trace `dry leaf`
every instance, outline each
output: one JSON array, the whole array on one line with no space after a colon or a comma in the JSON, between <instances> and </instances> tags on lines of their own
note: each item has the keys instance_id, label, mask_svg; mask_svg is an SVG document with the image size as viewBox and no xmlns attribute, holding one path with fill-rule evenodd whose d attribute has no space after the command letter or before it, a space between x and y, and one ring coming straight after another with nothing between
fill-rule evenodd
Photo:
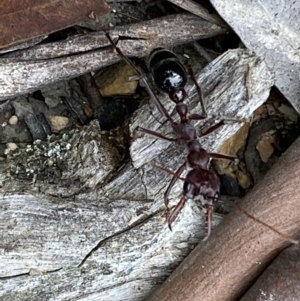
<instances>
[{"instance_id":1,"label":"dry leaf","mask_svg":"<svg viewBox=\"0 0 300 301\"><path fill-rule=\"evenodd\" d=\"M0 6L0 30L1 34L0 41L0 49L18 43L54 32L74 25L89 18L89 15L93 12L96 16L107 14L110 10L109 6L102 0L88 0L83 2L72 0L46 0L37 0L25 1L11 0Z\"/></svg>"}]
</instances>

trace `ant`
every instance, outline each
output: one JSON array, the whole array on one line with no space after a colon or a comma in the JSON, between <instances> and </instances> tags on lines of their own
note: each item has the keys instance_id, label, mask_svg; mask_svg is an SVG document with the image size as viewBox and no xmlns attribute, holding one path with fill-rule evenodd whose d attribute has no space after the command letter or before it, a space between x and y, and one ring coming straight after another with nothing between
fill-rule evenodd
<instances>
[{"instance_id":1,"label":"ant","mask_svg":"<svg viewBox=\"0 0 300 301\"><path fill-rule=\"evenodd\" d=\"M183 102L187 99L187 94L184 88L187 82L187 72L185 68L174 53L163 48L157 48L152 51L149 58L149 69L153 76L154 82L158 89L169 95L170 100L174 102L176 111L180 118L180 123L175 122L161 102L146 79L145 73L136 67L127 56L124 55L120 49L112 39L107 31L103 29L106 36L119 56L129 64L135 71L142 81L155 105L159 111L169 122L176 136L175 138L170 138L159 133L139 126L137 130L167 141L175 142L185 147L188 153L186 161L182 164L174 174L170 182L164 195L165 204L167 208L169 204L168 199L169 194L176 181L185 169L191 169L184 178L183 195L177 205L172 209L167 218L168 226L172 231L172 224L184 206L188 199L192 199L201 203L207 210L206 216L207 234L204 239L208 238L211 232L211 225L213 209L213 204L218 200L220 193L220 183L217 175L209 169L210 158L214 158L234 160L236 157L215 153L208 153L201 145L198 138L209 134L217 129L225 123L223 120L198 135L196 129L191 123L192 120L201 120L207 117L203 101L201 90L193 74L191 67L187 68L191 77L195 83L203 113L201 114L189 114L187 105Z\"/></svg>"}]
</instances>

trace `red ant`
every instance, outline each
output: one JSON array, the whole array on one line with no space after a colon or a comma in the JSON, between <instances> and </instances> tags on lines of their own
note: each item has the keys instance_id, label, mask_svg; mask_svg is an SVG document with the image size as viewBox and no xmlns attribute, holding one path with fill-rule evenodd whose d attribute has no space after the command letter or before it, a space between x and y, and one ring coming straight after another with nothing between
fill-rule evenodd
<instances>
[{"instance_id":1,"label":"red ant","mask_svg":"<svg viewBox=\"0 0 300 301\"><path fill-rule=\"evenodd\" d=\"M177 112L180 118L180 123L175 122L160 101L146 79L145 74L134 65L128 57L126 57L111 38L109 34L104 30L105 34L118 54L131 66L140 77L148 91L152 100L162 115L169 121L177 138L170 138L151 130L139 127L138 130L161 139L184 145L188 152L186 162L180 166L173 176L164 195L165 204L168 208L168 197L170 192L176 181L186 168L191 168L184 180L183 195L177 205L171 211L167 218L169 228L172 229L172 224L188 199L192 199L201 203L207 210L206 220L207 222L207 234L205 239L210 235L213 205L219 198L220 185L218 177L209 168L209 164L210 158L220 158L234 160L235 157L214 153L209 153L202 148L198 138L206 135L212 132L224 124L224 119L198 135L196 129L190 122L192 120L200 120L206 118L207 116L204 106L200 88L193 75L191 68L189 68L190 74L194 81L198 92L203 114L188 114L188 108L184 101L188 97L184 87L187 81L187 74L186 70L174 53L162 48L158 48L151 52L149 63L149 68L153 76L157 88L168 94L170 99L175 103Z\"/></svg>"},{"instance_id":2,"label":"red ant","mask_svg":"<svg viewBox=\"0 0 300 301\"><path fill-rule=\"evenodd\" d=\"M187 94L184 88L187 81L187 74L186 70L174 53L163 48L158 48L152 51L149 60L149 68L153 76L154 81L158 89L169 95L170 100L175 103L175 108L180 118L180 123L175 122L161 102L158 98L146 79L145 73L136 67L126 55L125 56L104 28L103 30L106 36L119 56L131 66L142 81L147 90L153 102L161 114L169 121L177 138L169 138L160 133L144 128L138 127L139 131L149 134L158 138L183 145L187 149L188 153L186 161L181 165L175 173L171 172L163 167L155 166L174 175L170 182L164 195L165 204L168 208L168 196L177 179L179 179L183 171L187 168L191 169L184 178L183 195L178 203L171 211L167 218L168 226L172 231L172 224L184 206L188 199L192 199L201 203L206 209L207 234L204 240L208 238L211 232L211 225L213 209L213 204L218 200L220 193L220 183L216 174L209 169L210 158L234 160L236 157L215 153L209 153L202 147L198 139L199 138L211 133L226 123L224 119L197 135L196 128L189 122L192 120L201 120L207 117L203 101L201 90L193 74L191 67L188 68L189 73L196 87L203 114L188 114L188 106L183 102L187 99ZM277 233L281 236L289 240L291 240L275 229L249 214L238 205L235 207L254 220Z\"/></svg>"}]
</instances>

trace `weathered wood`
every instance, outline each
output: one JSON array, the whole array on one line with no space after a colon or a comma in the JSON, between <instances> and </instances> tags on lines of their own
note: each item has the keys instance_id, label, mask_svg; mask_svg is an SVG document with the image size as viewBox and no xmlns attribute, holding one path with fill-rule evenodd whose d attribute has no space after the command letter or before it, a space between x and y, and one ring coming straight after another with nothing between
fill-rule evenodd
<instances>
[{"instance_id":1,"label":"weathered wood","mask_svg":"<svg viewBox=\"0 0 300 301\"><path fill-rule=\"evenodd\" d=\"M17 51L17 50L29 48L40 43L42 41L48 37L47 35L45 36L39 37L37 38L29 39L26 41L19 44L16 44L9 47L3 48L5 49L0 49L0 54L3 54L8 52Z\"/></svg>"},{"instance_id":2,"label":"weathered wood","mask_svg":"<svg viewBox=\"0 0 300 301\"><path fill-rule=\"evenodd\" d=\"M218 25L224 28L229 28L228 26L218 15L209 13L209 11L197 2L190 0L183 0L185 1L179 0L167 0L170 2L188 11L193 14L197 15L203 19Z\"/></svg>"},{"instance_id":3,"label":"weathered wood","mask_svg":"<svg viewBox=\"0 0 300 301\"><path fill-rule=\"evenodd\" d=\"M87 127L81 137L90 137L90 142L75 135L66 166L68 170L53 184L38 182L34 184L19 183L6 177L9 162L0 164L1 171L0 228L2 234L0 260L0 297L8 301L20 299L25 300L144 300L171 272L184 258L205 234L204 223L204 211L200 210L193 202L188 202L174 224L172 233L168 228L162 215L164 209L163 194L170 176L150 166L148 158L136 158L137 154L145 148L144 157L148 156L165 166L176 168L184 161L186 155L183 149L174 144L166 145L146 135L139 138L132 132L131 159L135 166L130 162L119 169L120 159L115 160L101 157L105 154L110 156L117 143L112 141L113 133L107 140L93 122L93 129ZM202 86L209 114L219 112L222 116L237 117L248 117L255 108L266 100L274 79L263 62L246 50L233 50L221 56L196 75ZM164 127L159 126L160 117L152 105L145 104L133 117L131 128L134 132L136 125L142 125L162 132ZM205 139L205 146L211 151L233 134L240 124L229 125ZM170 196L171 203L178 202L182 189L182 183L178 181ZM198 100L196 96L191 98L190 108L197 110ZM219 222L221 216L214 214L213 227ZM194 90L189 86L188 91L192 96ZM14 158L10 164L16 164L18 158Z\"/></svg>"},{"instance_id":4,"label":"weathered wood","mask_svg":"<svg viewBox=\"0 0 300 301\"><path fill-rule=\"evenodd\" d=\"M292 1L288 0L280 1L275 1L271 0L262 2L253 0L232 1L212 0L211 2L221 16L239 36L248 49L253 50L262 59L266 62L268 66L275 74L275 84L282 93L290 102L297 111L300 112L300 87L299 83L300 71L300 61L299 52L294 50L299 48L299 35L298 18L300 11L300 6L298 1Z\"/></svg>"},{"instance_id":5,"label":"weathered wood","mask_svg":"<svg viewBox=\"0 0 300 301\"><path fill-rule=\"evenodd\" d=\"M69 40L50 44L46 44L34 47L30 50L20 51L4 56L0 60L0 100L9 99L25 93L31 92L38 89L43 86L56 82L76 77L84 73L96 70L100 68L118 61L119 56L106 47L110 45L103 33L97 33L78 36ZM155 47L168 47L210 37L227 31L224 29L190 14L180 14L135 24L112 30L111 33L112 37L116 38L120 36L126 40L119 41L118 44L127 55L142 57L148 55Z\"/></svg>"}]
</instances>

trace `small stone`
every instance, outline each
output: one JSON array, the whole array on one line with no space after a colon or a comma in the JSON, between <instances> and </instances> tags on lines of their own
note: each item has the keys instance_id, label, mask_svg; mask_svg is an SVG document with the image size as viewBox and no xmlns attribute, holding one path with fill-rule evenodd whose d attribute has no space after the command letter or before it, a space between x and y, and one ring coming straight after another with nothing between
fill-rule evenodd
<instances>
[{"instance_id":1,"label":"small stone","mask_svg":"<svg viewBox=\"0 0 300 301\"><path fill-rule=\"evenodd\" d=\"M104 97L110 97L118 95L131 95L135 93L138 84L138 80L130 81L129 82L128 77L136 75L134 71L131 67L123 63L116 66L112 66L108 67L97 76L96 75L95 80L100 90L101 95Z\"/></svg>"},{"instance_id":2,"label":"small stone","mask_svg":"<svg viewBox=\"0 0 300 301\"><path fill-rule=\"evenodd\" d=\"M48 162L47 162L49 167L52 167L54 165L54 161L50 159L49 158Z\"/></svg>"},{"instance_id":3,"label":"small stone","mask_svg":"<svg viewBox=\"0 0 300 301\"><path fill-rule=\"evenodd\" d=\"M68 126L69 122L69 118L62 116L50 116L49 119L50 124L51 128L54 133L57 133L64 129Z\"/></svg>"},{"instance_id":4,"label":"small stone","mask_svg":"<svg viewBox=\"0 0 300 301\"><path fill-rule=\"evenodd\" d=\"M18 146L14 143L10 142L12 143L7 143L6 146L6 148L4 152L5 155L9 154L18 149Z\"/></svg>"},{"instance_id":5,"label":"small stone","mask_svg":"<svg viewBox=\"0 0 300 301\"><path fill-rule=\"evenodd\" d=\"M240 148L242 148L246 141L248 134L249 129L250 127L250 123L245 123L233 136L225 141L222 145L219 150L219 153L227 155L232 155L232 156L236 154ZM226 173L226 170L231 163L232 161L224 159L219 159L215 160L215 166L219 174L223 174Z\"/></svg>"},{"instance_id":6,"label":"small stone","mask_svg":"<svg viewBox=\"0 0 300 301\"><path fill-rule=\"evenodd\" d=\"M275 115L276 113L276 111L273 105L271 104L267 104L266 106L269 116Z\"/></svg>"},{"instance_id":7,"label":"small stone","mask_svg":"<svg viewBox=\"0 0 300 301\"><path fill-rule=\"evenodd\" d=\"M266 107L267 106L263 105L259 107L254 111L253 115L266 116L268 112Z\"/></svg>"},{"instance_id":8,"label":"small stone","mask_svg":"<svg viewBox=\"0 0 300 301\"><path fill-rule=\"evenodd\" d=\"M294 109L294 108L286 104L281 104L281 105L278 109L279 111L292 121L295 122L297 122L299 115Z\"/></svg>"},{"instance_id":9,"label":"small stone","mask_svg":"<svg viewBox=\"0 0 300 301\"><path fill-rule=\"evenodd\" d=\"M60 97L56 96L57 97L53 96L51 97L45 97L45 102L49 108L53 108L57 106L62 103L62 100L61 102Z\"/></svg>"},{"instance_id":10,"label":"small stone","mask_svg":"<svg viewBox=\"0 0 300 301\"><path fill-rule=\"evenodd\" d=\"M238 170L236 174L237 179L240 186L244 189L246 189L250 187L251 183L251 181L248 175L243 172L239 170Z\"/></svg>"},{"instance_id":11,"label":"small stone","mask_svg":"<svg viewBox=\"0 0 300 301\"><path fill-rule=\"evenodd\" d=\"M82 107L84 108L83 109L85 113L88 117L91 117L93 115L93 111L92 108L86 105Z\"/></svg>"},{"instance_id":12,"label":"small stone","mask_svg":"<svg viewBox=\"0 0 300 301\"><path fill-rule=\"evenodd\" d=\"M13 151L17 149L18 149L18 147L15 143L11 142L6 144L7 148L11 149Z\"/></svg>"},{"instance_id":13,"label":"small stone","mask_svg":"<svg viewBox=\"0 0 300 301\"><path fill-rule=\"evenodd\" d=\"M31 268L29 272L30 277L31 276L34 276L43 275L43 272L37 269Z\"/></svg>"},{"instance_id":14,"label":"small stone","mask_svg":"<svg viewBox=\"0 0 300 301\"><path fill-rule=\"evenodd\" d=\"M65 142L66 141L70 138L69 137L65 132L62 136L62 138Z\"/></svg>"},{"instance_id":15,"label":"small stone","mask_svg":"<svg viewBox=\"0 0 300 301\"><path fill-rule=\"evenodd\" d=\"M13 117L12 115L8 121L9 124L13 126L17 124L18 122L18 117L15 115L13 115Z\"/></svg>"},{"instance_id":16,"label":"small stone","mask_svg":"<svg viewBox=\"0 0 300 301\"><path fill-rule=\"evenodd\" d=\"M268 134L264 134L257 143L256 148L258 151L260 155L262 161L265 163L267 162L273 153L274 152L274 148L273 146L274 142L274 138L272 135Z\"/></svg>"}]
</instances>

